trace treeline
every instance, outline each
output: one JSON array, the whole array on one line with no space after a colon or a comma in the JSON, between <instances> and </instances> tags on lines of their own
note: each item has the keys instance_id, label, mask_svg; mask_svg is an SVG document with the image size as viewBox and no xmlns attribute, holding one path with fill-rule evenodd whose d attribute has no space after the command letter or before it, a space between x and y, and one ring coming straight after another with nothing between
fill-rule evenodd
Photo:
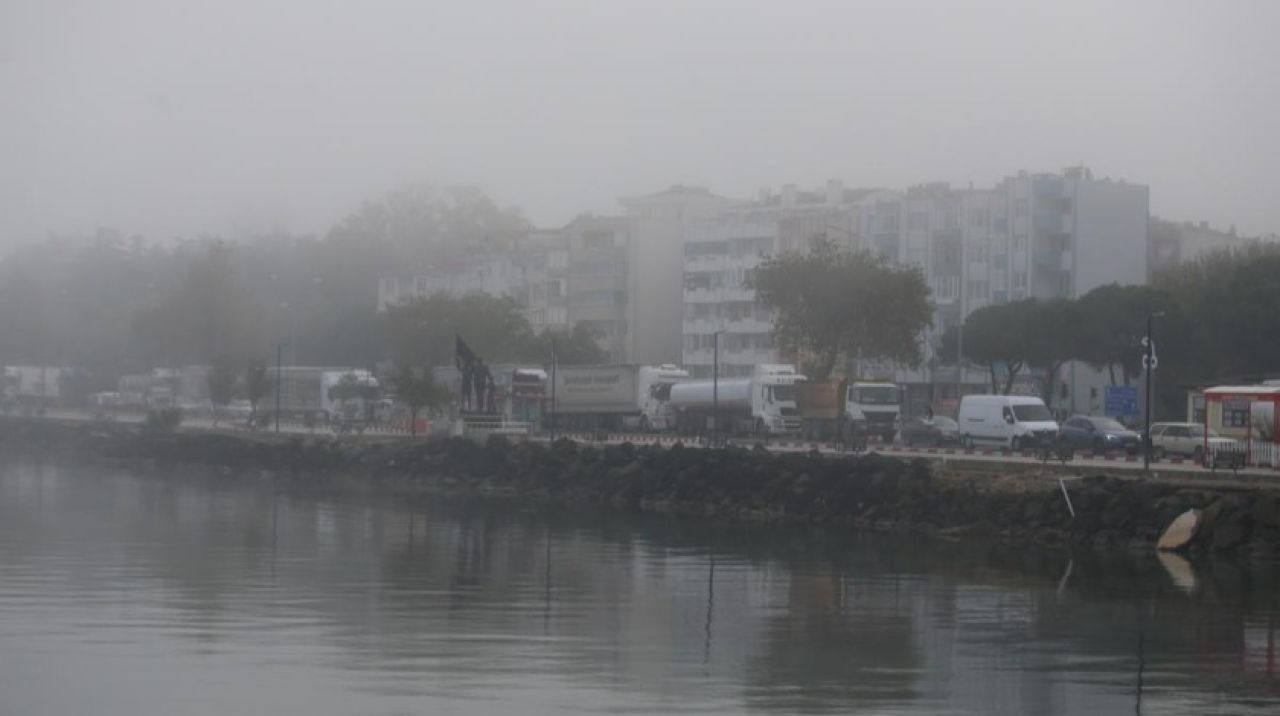
<instances>
[{"instance_id":1,"label":"treeline","mask_svg":"<svg viewBox=\"0 0 1280 716\"><path fill-rule=\"evenodd\" d=\"M501 208L476 188L411 184L364 205L319 237L278 233L236 243L209 236L160 242L103 229L92 237L54 238L13 250L0 261L0 364L75 366L84 371L84 391L112 390L118 375L189 364L273 362L277 345L286 344L286 359L297 364L372 367L393 361L427 365L450 362L453 330L462 330L491 361L538 360L551 336L534 336L515 303L482 297L452 301L438 297L391 315L377 314L378 276L421 270L474 253L505 249L525 234L530 226L517 210ZM564 360L604 360L586 333L563 337Z\"/></svg>"},{"instance_id":2,"label":"treeline","mask_svg":"<svg viewBox=\"0 0 1280 716\"><path fill-rule=\"evenodd\" d=\"M972 312L963 325L963 335L954 329L944 334L938 353L941 361L952 363L959 353L966 362L987 368L993 392L1008 392L1020 373L1032 368L1040 369L1044 395L1053 395L1060 366L1075 359L1108 373L1113 384L1128 384L1142 375L1143 344L1148 316L1153 317L1157 359L1157 412L1166 415L1183 414L1187 388L1214 383L1251 382L1280 374L1280 250L1280 246L1261 244L1238 250L1215 253L1193 260L1157 277L1150 286L1102 286L1075 300L1027 300L985 307Z\"/></svg>"}]
</instances>

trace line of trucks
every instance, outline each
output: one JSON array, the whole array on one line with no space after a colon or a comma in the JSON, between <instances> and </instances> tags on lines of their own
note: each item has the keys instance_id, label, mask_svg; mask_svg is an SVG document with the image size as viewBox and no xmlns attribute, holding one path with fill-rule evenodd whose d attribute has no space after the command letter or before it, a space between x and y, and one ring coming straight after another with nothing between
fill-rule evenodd
<instances>
[{"instance_id":1,"label":"line of trucks","mask_svg":"<svg viewBox=\"0 0 1280 716\"><path fill-rule=\"evenodd\" d=\"M815 440L845 439L858 432L891 440L899 426L901 389L891 382L833 380L822 382L810 381L790 364L757 364L749 376L693 380L684 369L669 364L656 366L630 365L564 366L554 372L554 385L547 398L554 396L554 406L547 405L541 417L545 425L572 430L632 430L697 434L714 431L717 414L720 432L738 435L799 435Z\"/></svg>"}]
</instances>

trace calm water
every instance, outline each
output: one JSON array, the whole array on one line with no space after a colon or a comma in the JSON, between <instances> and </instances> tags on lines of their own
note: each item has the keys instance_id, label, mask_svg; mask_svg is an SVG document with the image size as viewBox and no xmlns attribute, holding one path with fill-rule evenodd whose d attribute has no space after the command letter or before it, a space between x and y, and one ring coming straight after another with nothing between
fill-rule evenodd
<instances>
[{"instance_id":1,"label":"calm water","mask_svg":"<svg viewBox=\"0 0 1280 716\"><path fill-rule=\"evenodd\" d=\"M1273 571L1216 566L1208 572L1146 556L1096 557L978 545L862 538L797 530L544 510L507 504L392 500L355 494L318 494L246 477L151 474L23 463L0 467L0 714L316 714L690 712L1067 714L1280 713L1280 603Z\"/></svg>"}]
</instances>

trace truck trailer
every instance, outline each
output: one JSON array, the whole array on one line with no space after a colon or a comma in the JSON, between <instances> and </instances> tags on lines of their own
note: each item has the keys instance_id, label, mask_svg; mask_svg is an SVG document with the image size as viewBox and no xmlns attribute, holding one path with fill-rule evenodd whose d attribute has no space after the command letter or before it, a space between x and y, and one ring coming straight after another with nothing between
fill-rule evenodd
<instances>
[{"instance_id":1,"label":"truck trailer","mask_svg":"<svg viewBox=\"0 0 1280 716\"><path fill-rule=\"evenodd\" d=\"M559 366L555 369L551 415L546 417L557 426L569 429L665 431L674 425L669 400L673 388L689 378L688 372L674 365L664 364L659 366L635 365Z\"/></svg>"},{"instance_id":2,"label":"truck trailer","mask_svg":"<svg viewBox=\"0 0 1280 716\"><path fill-rule=\"evenodd\" d=\"M795 385L804 381L804 376L797 373L794 366L785 364L761 364L755 366L750 377L687 381L674 385L670 392L670 405L675 414L677 430L685 434L701 434L716 431L715 418L719 418L719 432L740 435L776 435L797 433L801 425L795 399Z\"/></svg>"}]
</instances>

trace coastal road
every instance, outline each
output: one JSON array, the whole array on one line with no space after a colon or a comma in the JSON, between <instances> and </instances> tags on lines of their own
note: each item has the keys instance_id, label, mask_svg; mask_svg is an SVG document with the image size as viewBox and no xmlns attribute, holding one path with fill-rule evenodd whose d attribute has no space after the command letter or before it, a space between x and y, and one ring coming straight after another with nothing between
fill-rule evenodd
<instances>
[{"instance_id":1,"label":"coastal road","mask_svg":"<svg viewBox=\"0 0 1280 716\"><path fill-rule=\"evenodd\" d=\"M1073 472L1095 470L1135 474L1143 471L1141 458L1133 456L1095 456L1090 453L1079 453L1071 460L1064 462L1057 460L1044 461L1032 453L1010 454L1000 451L984 450L968 451L961 448L910 448L896 444L872 444L867 451L907 459L923 459L955 467L1010 466L1023 470L1037 466L1069 469ZM1236 471L1209 469L1189 461L1164 460L1151 463L1153 475L1168 474L1181 477L1244 478L1250 481L1280 481L1280 470L1270 467L1252 467ZM705 448L709 445L701 439L653 433L614 433L601 436L572 432L558 434L588 445L654 444L671 445L679 443L691 448ZM778 439L758 441L732 439L730 444L751 449L758 442L773 452L816 452L832 457L849 454L826 444L790 439ZM403 429L373 427L360 434L350 433L342 436L351 439L384 439L390 437L410 437ZM46 412L45 419L81 422L97 420L91 411L59 409ZM307 426L300 423L281 422L280 433L296 435L334 435L333 429ZM190 430L214 430L212 419L192 416L183 419L182 428ZM121 414L111 420L120 423L140 423L144 416L137 414ZM243 429L243 420L220 420L217 430ZM540 435L530 439L546 443L550 436ZM270 428L263 433L275 432Z\"/></svg>"}]
</instances>

